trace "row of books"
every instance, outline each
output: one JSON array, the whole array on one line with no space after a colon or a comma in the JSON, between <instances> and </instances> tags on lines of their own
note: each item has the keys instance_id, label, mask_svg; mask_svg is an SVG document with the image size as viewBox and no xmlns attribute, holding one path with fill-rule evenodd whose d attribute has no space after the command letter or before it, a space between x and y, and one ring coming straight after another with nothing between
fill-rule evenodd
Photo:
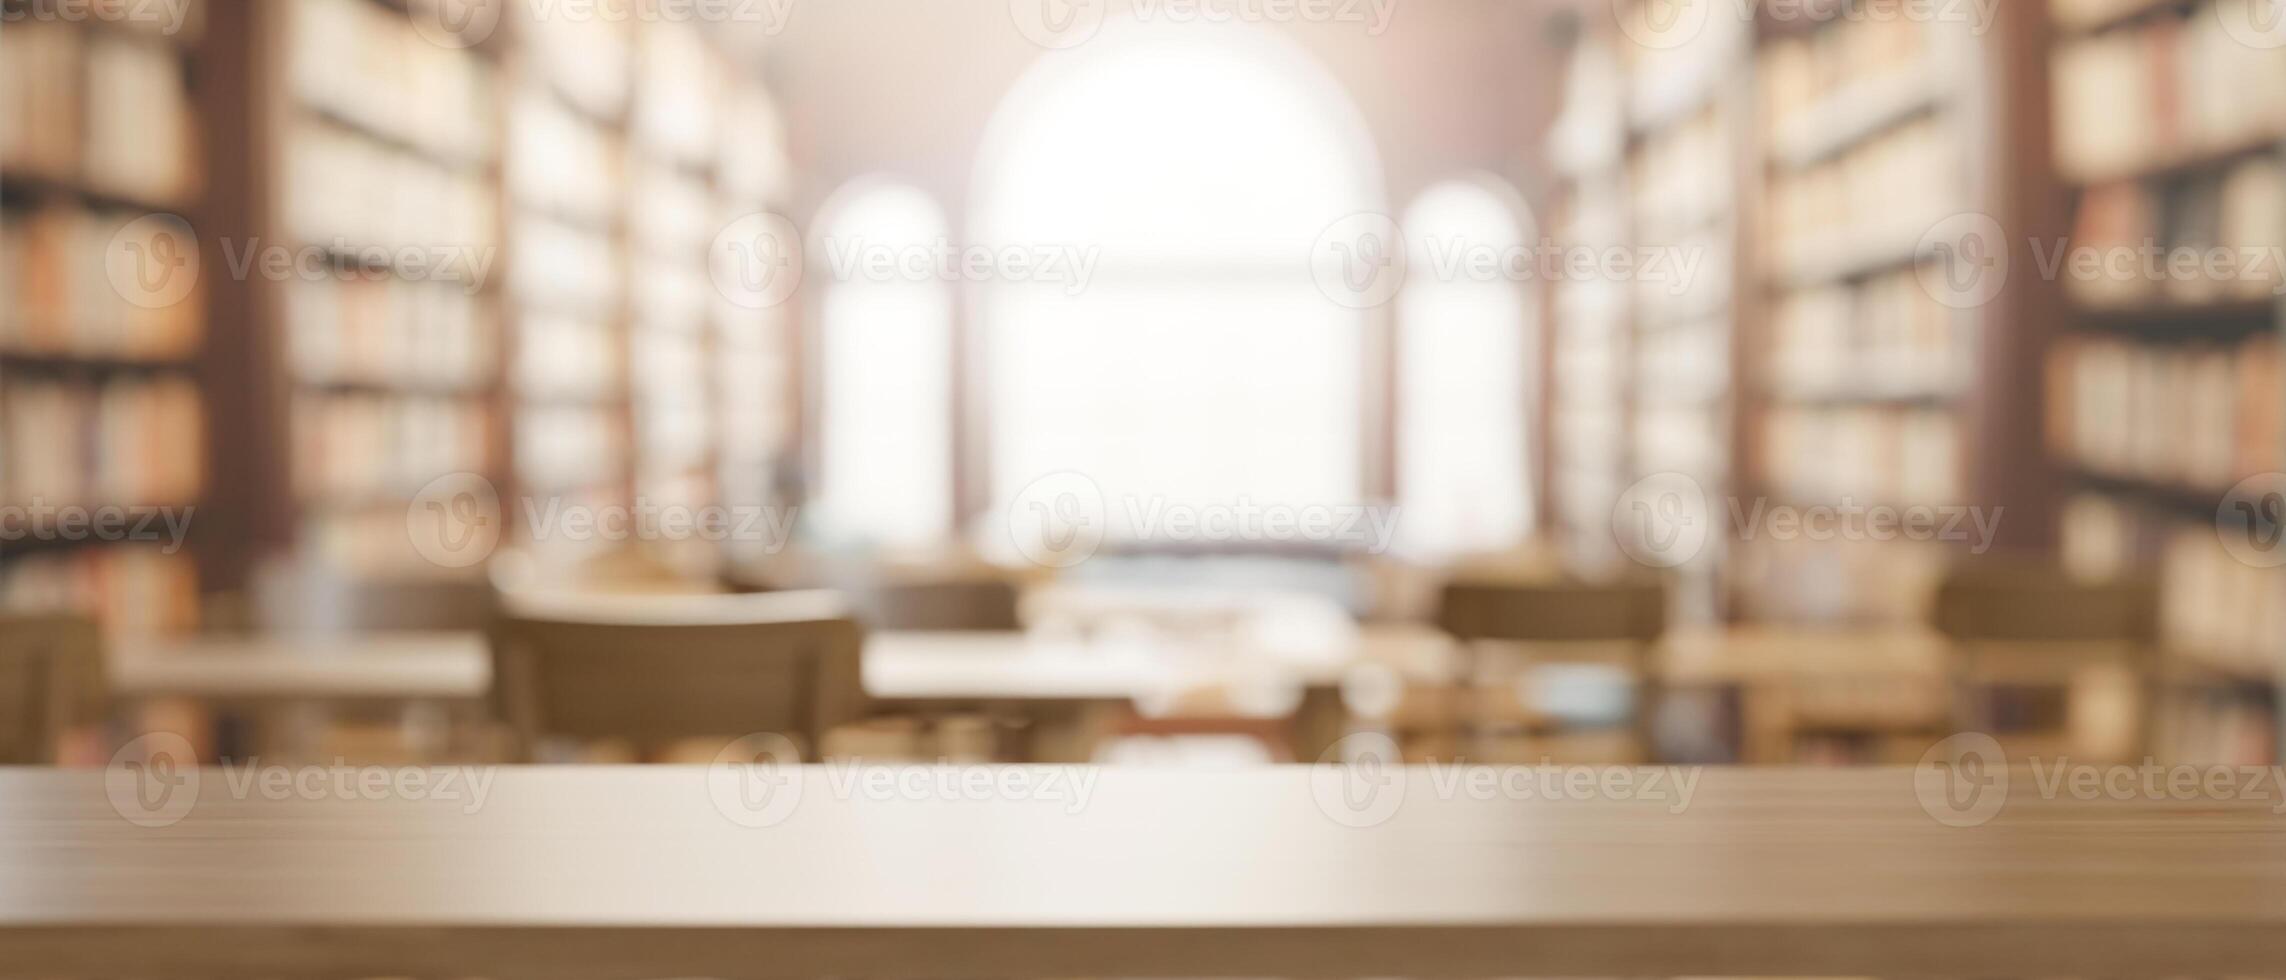
<instances>
[{"instance_id":1,"label":"row of books","mask_svg":"<svg viewBox=\"0 0 2286 980\"><path fill-rule=\"evenodd\" d=\"M1936 54L1932 33L1936 26L1917 17L1839 19L1812 32L1772 38L1758 52L1760 83L1768 125L1775 131L1787 131L1810 121L1822 107L1859 95L1891 78L1910 78L1918 85Z\"/></svg>"},{"instance_id":2,"label":"row of books","mask_svg":"<svg viewBox=\"0 0 2286 980\"><path fill-rule=\"evenodd\" d=\"M0 563L0 608L26 612L73 610L93 613L111 635L185 632L198 626L200 602L197 567L188 549L167 554L161 546L136 543L10 556Z\"/></svg>"},{"instance_id":3,"label":"row of books","mask_svg":"<svg viewBox=\"0 0 2286 980\"><path fill-rule=\"evenodd\" d=\"M1958 315L1923 287L1914 269L1904 269L1853 282L1822 285L1786 293L1777 300L1770 320L1772 385L1781 397L1893 399L1950 395L1966 382L1968 353Z\"/></svg>"},{"instance_id":4,"label":"row of books","mask_svg":"<svg viewBox=\"0 0 2286 980\"><path fill-rule=\"evenodd\" d=\"M70 380L10 378L0 397L0 501L19 504L37 501L58 506L179 506L197 503L205 480L205 425L197 386L187 378L161 376L151 378L121 377L96 385Z\"/></svg>"},{"instance_id":5,"label":"row of books","mask_svg":"<svg viewBox=\"0 0 2286 980\"><path fill-rule=\"evenodd\" d=\"M2205 664L2259 679L2275 674L2278 637L2286 634L2286 569L2260 566L2240 560L2225 546L2212 519L2155 512L2118 497L2086 492L2072 498L2063 509L2060 531L2068 565L2087 574L2111 574L2133 568L2157 568L2160 580L2163 639L2169 650Z\"/></svg>"},{"instance_id":6,"label":"row of books","mask_svg":"<svg viewBox=\"0 0 2286 980\"><path fill-rule=\"evenodd\" d=\"M1960 421L1951 409L1940 407L1869 405L1786 405L1769 410L1762 422L1765 451L1764 484L1803 504L1830 504L1846 500L1865 507L1949 504L1963 500L1963 447Z\"/></svg>"},{"instance_id":7,"label":"row of books","mask_svg":"<svg viewBox=\"0 0 2286 980\"><path fill-rule=\"evenodd\" d=\"M2159 304L2193 304L2275 298L2286 284L2286 167L2274 155L2257 155L2222 170L2200 172L2174 181L2124 181L2090 188L2082 199L2070 252L2058 267L2069 294L2081 305L2094 308ZM2227 265L2211 263L2218 250Z\"/></svg>"},{"instance_id":8,"label":"row of books","mask_svg":"<svg viewBox=\"0 0 2286 980\"><path fill-rule=\"evenodd\" d=\"M2280 446L2286 445L2286 400L2282 402L2278 342L2265 334L2237 343L2154 343L2088 334L2058 345L2050 362L2048 439L2052 448L2077 468L2101 475L2216 494L2249 475L2286 469Z\"/></svg>"},{"instance_id":9,"label":"row of books","mask_svg":"<svg viewBox=\"0 0 2286 980\"><path fill-rule=\"evenodd\" d=\"M293 464L299 499L316 507L403 506L421 487L442 476L462 472L489 473L489 418L481 398L441 395L304 390L293 399Z\"/></svg>"},{"instance_id":10,"label":"row of books","mask_svg":"<svg viewBox=\"0 0 2286 980\"><path fill-rule=\"evenodd\" d=\"M2089 181L2146 171L2177 160L2286 136L2286 104L2256 95L2286 89L2286 63L2271 40L2286 41L2286 33L2261 31L2275 16L2267 9L2273 0L2208 0L2165 15L2128 21L2127 25L2059 43L2053 57L2057 162L2067 176Z\"/></svg>"},{"instance_id":11,"label":"row of books","mask_svg":"<svg viewBox=\"0 0 2286 980\"><path fill-rule=\"evenodd\" d=\"M345 247L355 256L374 255L389 263L406 259L426 263L427 274L464 277L496 247L496 201L483 170L448 165L346 126L312 118L290 130L283 192L287 227L295 238L294 246Z\"/></svg>"},{"instance_id":12,"label":"row of books","mask_svg":"<svg viewBox=\"0 0 2286 980\"><path fill-rule=\"evenodd\" d=\"M295 280L286 284L285 310L291 338L289 347L297 378L309 383L421 388L480 388L489 384L495 361L494 332L482 297L464 283L408 280L358 270L321 278Z\"/></svg>"},{"instance_id":13,"label":"row of books","mask_svg":"<svg viewBox=\"0 0 2286 980\"><path fill-rule=\"evenodd\" d=\"M195 188L199 172L192 107L178 50L167 38L83 27L63 20L14 19L0 37L0 135L0 170L59 181L100 193L165 207L186 199Z\"/></svg>"},{"instance_id":14,"label":"row of books","mask_svg":"<svg viewBox=\"0 0 2286 980\"><path fill-rule=\"evenodd\" d=\"M198 246L187 224L128 212L91 210L71 204L56 203L0 213L0 351L44 355L104 357L132 360L181 360L193 354L203 338L203 294L199 285Z\"/></svg>"},{"instance_id":15,"label":"row of books","mask_svg":"<svg viewBox=\"0 0 2286 980\"><path fill-rule=\"evenodd\" d=\"M551 403L525 405L515 414L513 449L519 485L538 492L553 493L615 485L626 475L623 462L627 457L626 430L618 406Z\"/></svg>"},{"instance_id":16,"label":"row of books","mask_svg":"<svg viewBox=\"0 0 2286 980\"><path fill-rule=\"evenodd\" d=\"M617 218L617 191L623 185L624 151L617 134L572 108L559 96L541 87L521 86L512 103L507 124L506 182L515 207L535 209L569 222L607 231Z\"/></svg>"},{"instance_id":17,"label":"row of books","mask_svg":"<svg viewBox=\"0 0 2286 980\"><path fill-rule=\"evenodd\" d=\"M1647 135L1632 156L1630 193L1637 216L1638 228L1646 240L1665 241L1687 236L1727 215L1736 171L1730 164L1735 143L1728 106L1720 103L1708 106L1669 129Z\"/></svg>"},{"instance_id":18,"label":"row of books","mask_svg":"<svg viewBox=\"0 0 2286 980\"><path fill-rule=\"evenodd\" d=\"M1922 116L1903 122L1827 161L1775 176L1769 189L1769 250L1776 267L1795 271L1800 278L1818 278L1810 270L1909 256L1935 224L1963 209L1967 170L1959 139L1942 116Z\"/></svg>"},{"instance_id":19,"label":"row of books","mask_svg":"<svg viewBox=\"0 0 2286 980\"><path fill-rule=\"evenodd\" d=\"M457 163L488 158L493 152L493 133L481 108L493 97L492 63L424 36L407 14L371 0L303 0L291 5L287 49L291 55L291 85L301 103L310 110L348 122L357 129L383 137L421 153Z\"/></svg>"}]
</instances>

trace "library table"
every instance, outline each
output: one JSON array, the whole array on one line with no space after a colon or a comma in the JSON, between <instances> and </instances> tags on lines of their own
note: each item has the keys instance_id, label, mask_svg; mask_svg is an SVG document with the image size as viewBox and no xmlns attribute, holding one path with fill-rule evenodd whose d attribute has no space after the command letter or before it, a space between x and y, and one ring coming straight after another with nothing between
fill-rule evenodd
<instances>
[{"instance_id":1,"label":"library table","mask_svg":"<svg viewBox=\"0 0 2286 980\"><path fill-rule=\"evenodd\" d=\"M2286 822L2268 798L2182 801L2043 798L2027 771L1977 784L2006 803L1988 823L1954 827L1932 817L1954 777L1938 769L1710 769L1634 793L1547 791L1447 770L1280 767L1218 773L1037 767L989 770L992 780L921 779L880 788L834 766L756 770L664 767L498 767L425 793L266 792L220 768L174 773L174 783L142 785L151 771L0 770L0 977L481 976L504 978L896 976L1101 976L2254 975L2286 964Z\"/></svg>"}]
</instances>

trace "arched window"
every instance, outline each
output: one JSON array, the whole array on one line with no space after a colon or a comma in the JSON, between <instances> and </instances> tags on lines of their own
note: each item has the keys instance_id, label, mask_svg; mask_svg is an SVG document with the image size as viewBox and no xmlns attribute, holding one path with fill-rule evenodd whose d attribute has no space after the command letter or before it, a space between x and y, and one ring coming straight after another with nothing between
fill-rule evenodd
<instances>
[{"instance_id":1,"label":"arched window","mask_svg":"<svg viewBox=\"0 0 2286 980\"><path fill-rule=\"evenodd\" d=\"M1319 236L1345 216L1382 209L1381 176L1366 128L1336 83L1288 41L1247 24L1130 24L1110 28L1084 48L1050 54L1014 88L989 127L979 164L973 237L981 247L1049 252L1067 248L1093 265L1086 275L1018 282L1000 276L978 292L991 491L1003 503L1045 474L1076 471L1094 482L1107 500L1110 537L1138 541L1158 536L1135 517L1160 504L1347 505L1362 498L1361 377L1367 313L1330 300L1314 285L1309 255Z\"/></svg>"},{"instance_id":2,"label":"arched window","mask_svg":"<svg viewBox=\"0 0 2286 980\"><path fill-rule=\"evenodd\" d=\"M1528 368L1535 353L1526 341L1536 325L1526 277L1532 271L1531 230L1520 226L1519 210L1487 180L1453 180L1434 185L1417 197L1400 222L1409 243L1409 273L1398 300L1397 469L1401 544L1415 553L1443 556L1504 550L1521 542L1530 529L1533 505L1527 451Z\"/></svg>"},{"instance_id":3,"label":"arched window","mask_svg":"<svg viewBox=\"0 0 2286 980\"><path fill-rule=\"evenodd\" d=\"M864 179L842 188L822 207L810 241L809 282L822 285L818 319L818 486L811 496L815 528L829 539L883 546L925 546L939 541L951 528L952 289L930 264L906 261L910 256L935 253L949 238L942 209L922 190L898 183Z\"/></svg>"}]
</instances>

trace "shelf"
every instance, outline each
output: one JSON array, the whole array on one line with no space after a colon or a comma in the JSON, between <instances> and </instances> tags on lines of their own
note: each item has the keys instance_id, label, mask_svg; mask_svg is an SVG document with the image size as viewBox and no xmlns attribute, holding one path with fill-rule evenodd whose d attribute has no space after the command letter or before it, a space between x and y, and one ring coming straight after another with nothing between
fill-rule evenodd
<instances>
[{"instance_id":1,"label":"shelf","mask_svg":"<svg viewBox=\"0 0 2286 980\"><path fill-rule=\"evenodd\" d=\"M188 201L169 202L157 198L87 185L77 180L15 171L0 171L0 200L11 204L65 202L78 203L93 209L178 213L188 208Z\"/></svg>"},{"instance_id":2,"label":"shelf","mask_svg":"<svg viewBox=\"0 0 2286 980\"><path fill-rule=\"evenodd\" d=\"M2153 508L2208 522L2213 521L2228 492L2223 489L2201 490L2182 485L2104 474L2066 461L2065 465L2074 483L2082 489L2132 500Z\"/></svg>"},{"instance_id":3,"label":"shelf","mask_svg":"<svg viewBox=\"0 0 2286 980\"><path fill-rule=\"evenodd\" d=\"M2091 174L2066 174L2067 179L2081 188L2134 181L2166 180L2225 167L2249 156L2278 151L2286 142L2286 135L2265 133L2251 135L2216 145L2162 152L2147 160L2116 170Z\"/></svg>"},{"instance_id":4,"label":"shelf","mask_svg":"<svg viewBox=\"0 0 2286 980\"><path fill-rule=\"evenodd\" d=\"M448 170L461 171L487 171L495 164L491 155L459 152L428 144L413 136L396 132L354 117L335 108L318 102L304 101L298 104L311 123L343 130L402 154L418 158Z\"/></svg>"},{"instance_id":5,"label":"shelf","mask_svg":"<svg viewBox=\"0 0 2286 980\"><path fill-rule=\"evenodd\" d=\"M2144 339L2229 340L2271 330L2276 326L2282 306L2279 298L2235 299L2196 304L2166 301L2111 307L2079 307L2071 311L2074 319L2088 329L2132 335Z\"/></svg>"},{"instance_id":6,"label":"shelf","mask_svg":"<svg viewBox=\"0 0 2286 980\"><path fill-rule=\"evenodd\" d=\"M200 366L195 354L148 356L93 352L48 352L0 351L0 369L30 373L79 376L107 374L126 374L194 371Z\"/></svg>"},{"instance_id":7,"label":"shelf","mask_svg":"<svg viewBox=\"0 0 2286 980\"><path fill-rule=\"evenodd\" d=\"M1781 289L1801 289L1852 282L1885 272L1907 269L1934 255L1920 241L1859 244L1855 246L1839 245L1811 250L1817 257L1811 260L1792 263L1790 267L1781 267L1775 279Z\"/></svg>"},{"instance_id":8,"label":"shelf","mask_svg":"<svg viewBox=\"0 0 2286 980\"><path fill-rule=\"evenodd\" d=\"M490 378L426 378L316 377L302 376L295 379L296 386L304 390L328 394L406 396L427 396L465 398L486 397L492 392Z\"/></svg>"},{"instance_id":9,"label":"shelf","mask_svg":"<svg viewBox=\"0 0 2286 980\"><path fill-rule=\"evenodd\" d=\"M1934 384L1889 385L1871 378L1851 378L1846 380L1815 385L1795 383L1773 382L1766 389L1771 401L1785 405L1846 407L1850 406L1929 407L1950 407L1963 396L1963 386Z\"/></svg>"},{"instance_id":10,"label":"shelf","mask_svg":"<svg viewBox=\"0 0 2286 980\"><path fill-rule=\"evenodd\" d=\"M2056 20L2056 27L2059 33L2067 35L2088 35L2100 33L2171 13L2179 14L2188 12L2199 5L2200 0L2135 0L2116 9L2083 21Z\"/></svg>"},{"instance_id":11,"label":"shelf","mask_svg":"<svg viewBox=\"0 0 2286 980\"><path fill-rule=\"evenodd\" d=\"M1857 82L1821 99L1800 121L1774 140L1773 162L1786 169L1802 169L1830 160L1901 124L1943 107L1950 94L1946 87L1934 80L1928 70L1915 70Z\"/></svg>"}]
</instances>

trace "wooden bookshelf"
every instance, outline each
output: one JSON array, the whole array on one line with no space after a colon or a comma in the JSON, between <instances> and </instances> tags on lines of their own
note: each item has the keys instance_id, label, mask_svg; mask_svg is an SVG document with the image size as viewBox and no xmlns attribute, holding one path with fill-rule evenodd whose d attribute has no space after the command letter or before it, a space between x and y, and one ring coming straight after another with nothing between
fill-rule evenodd
<instances>
[{"instance_id":1,"label":"wooden bookshelf","mask_svg":"<svg viewBox=\"0 0 2286 980\"><path fill-rule=\"evenodd\" d=\"M1754 499L1787 506L1906 507L1968 503L1966 401L1979 382L1971 354L1982 316L1929 288L1922 273L1942 257L1928 233L1952 214L1981 210L1978 161L1984 149L1966 105L1982 91L1979 41L1961 24L1833 17L1760 22L1756 40L1757 118L1751 133L1758 227L1749 297L1763 310L1739 344L1742 360L1741 481ZM1913 620L1922 614L1912 597L1925 593L1946 558L1946 549L1918 542L1775 541L1756 538L1741 547L1740 613L1754 618L1867 622Z\"/></svg>"},{"instance_id":2,"label":"wooden bookshelf","mask_svg":"<svg viewBox=\"0 0 2286 980\"><path fill-rule=\"evenodd\" d=\"M1744 206L1753 185L1747 155L1753 111L1751 26L1715 3L1702 28L1680 45L1622 44L1630 109L1625 154L1630 242L1638 248L1696 253L1699 270L1679 294L1665 283L1647 280L1630 283L1627 385L1632 392L1625 434L1629 482L1671 472L1687 476L1702 489L1713 528L1703 547L1669 571L1675 587L1677 622L1704 622L1730 615L1725 572L1729 561L1727 501L1736 490L1738 422L1736 346L1739 326L1756 311L1743 289L1751 217Z\"/></svg>"},{"instance_id":3,"label":"wooden bookshelf","mask_svg":"<svg viewBox=\"0 0 2286 980\"><path fill-rule=\"evenodd\" d=\"M2177 276L2137 264L2098 276L2066 277L2067 329L2049 352L2048 451L2070 495L2060 522L2064 557L2090 572L2156 566L2161 576L2164 634L2170 661L2213 684L2187 694L2168 721L2167 752L2187 760L2266 761L2278 755L2275 683L2286 671L2278 653L2286 644L2286 569L2258 567L2233 556L2217 517L2231 486L2248 477L2286 470L2284 269L2232 279ZM2075 187L2073 243L2085 249L2241 250L2286 247L2286 114L2269 99L2244 97L2286 81L2286 52L2230 42L2217 6L2243 0L2052 0L2057 171Z\"/></svg>"},{"instance_id":4,"label":"wooden bookshelf","mask_svg":"<svg viewBox=\"0 0 2286 980\"><path fill-rule=\"evenodd\" d=\"M25 510L12 523L21 524L35 508L187 512L194 545L209 490L208 429L201 356L209 338L205 283L176 259L154 281L120 258L200 250L203 216L197 206L204 177L194 76L201 59L204 5L192 3L179 33L167 34L134 20L14 18L0 35L0 219L0 507ZM34 531L0 544L0 608L92 613L114 632L176 631L198 624L198 552L105 534Z\"/></svg>"},{"instance_id":5,"label":"wooden bookshelf","mask_svg":"<svg viewBox=\"0 0 2286 980\"><path fill-rule=\"evenodd\" d=\"M1549 366L1550 520L1558 530L1567 562L1585 569L1610 568L1623 561L1612 534L1612 512L1631 479L1627 433L1631 414L1631 293L1625 283L1568 277L1553 284L1548 302L1552 311ZM1626 149L1627 86L1617 43L1608 30L1587 30L1575 39L1566 74L1566 103L1547 144L1557 177L1551 237L1572 247L1622 248L1631 240L1627 208Z\"/></svg>"}]
</instances>

